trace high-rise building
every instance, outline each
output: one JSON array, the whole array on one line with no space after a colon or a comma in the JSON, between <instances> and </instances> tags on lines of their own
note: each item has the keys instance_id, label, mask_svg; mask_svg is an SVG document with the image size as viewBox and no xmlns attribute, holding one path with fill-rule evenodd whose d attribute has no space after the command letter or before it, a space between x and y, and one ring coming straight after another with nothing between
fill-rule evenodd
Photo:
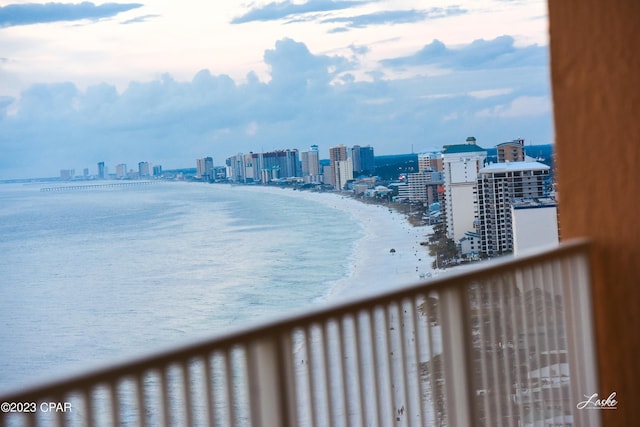
<instances>
[{"instance_id":1,"label":"high-rise building","mask_svg":"<svg viewBox=\"0 0 640 427\"><path fill-rule=\"evenodd\" d=\"M335 180L335 176L333 172L334 169L329 165L324 165L323 167L322 165L323 171L323 183L330 186L334 186L336 185Z\"/></svg>"},{"instance_id":2,"label":"high-rise building","mask_svg":"<svg viewBox=\"0 0 640 427\"><path fill-rule=\"evenodd\" d=\"M515 140L508 142L501 143L496 146L497 156L497 160L499 163L510 162L516 162L525 161L524 143L524 139L515 139Z\"/></svg>"},{"instance_id":3,"label":"high-rise building","mask_svg":"<svg viewBox=\"0 0 640 427\"><path fill-rule=\"evenodd\" d=\"M443 163L442 154L437 152L430 153L418 153L418 168L419 172L429 171L438 172L443 172Z\"/></svg>"},{"instance_id":4,"label":"high-rise building","mask_svg":"<svg viewBox=\"0 0 640 427\"><path fill-rule=\"evenodd\" d=\"M138 165L139 178L151 177L153 174L152 164L148 162L139 162Z\"/></svg>"},{"instance_id":5,"label":"high-rise building","mask_svg":"<svg viewBox=\"0 0 640 427\"><path fill-rule=\"evenodd\" d=\"M105 164L104 162L99 162L98 165L98 178L101 179L105 179L106 175L106 171Z\"/></svg>"},{"instance_id":6,"label":"high-rise building","mask_svg":"<svg viewBox=\"0 0 640 427\"><path fill-rule=\"evenodd\" d=\"M353 179L353 166L352 162L348 160L336 161L335 165L336 175L336 184L335 182L336 189L341 190L345 189L348 181Z\"/></svg>"},{"instance_id":7,"label":"high-rise building","mask_svg":"<svg viewBox=\"0 0 640 427\"><path fill-rule=\"evenodd\" d=\"M505 163L494 163L481 168L478 174L477 185L478 230L481 240L481 252L490 257L513 252L512 202L519 200L546 197L550 190L549 166L536 162L507 162Z\"/></svg>"},{"instance_id":8,"label":"high-rise building","mask_svg":"<svg viewBox=\"0 0 640 427\"><path fill-rule=\"evenodd\" d=\"M432 172L422 171L424 172L411 173L407 175L407 190L408 199L413 202L422 202L428 205L435 202L439 201L438 194L438 189L443 183L443 172Z\"/></svg>"},{"instance_id":9,"label":"high-rise building","mask_svg":"<svg viewBox=\"0 0 640 427\"><path fill-rule=\"evenodd\" d=\"M256 182L260 180L260 172L262 167L261 162L261 156L257 153L251 153L247 154L239 153L231 157L227 158L225 163L227 168L226 175L231 182L246 183Z\"/></svg>"},{"instance_id":10,"label":"high-rise building","mask_svg":"<svg viewBox=\"0 0 640 427\"><path fill-rule=\"evenodd\" d=\"M244 163L244 156L241 152L237 154L226 159L225 163L227 168L226 174L230 181L235 182L245 182Z\"/></svg>"},{"instance_id":11,"label":"high-rise building","mask_svg":"<svg viewBox=\"0 0 640 427\"><path fill-rule=\"evenodd\" d=\"M302 176L299 158L297 149L288 149L270 152L242 154L241 153L226 159L227 170L226 175L231 181L247 183L256 182L268 182L273 179L283 178L298 177Z\"/></svg>"},{"instance_id":12,"label":"high-rise building","mask_svg":"<svg viewBox=\"0 0 640 427\"><path fill-rule=\"evenodd\" d=\"M250 152L250 153L242 155L243 173L245 183L258 182L262 180L261 172L263 168L263 160L262 153L256 153Z\"/></svg>"},{"instance_id":13,"label":"high-rise building","mask_svg":"<svg viewBox=\"0 0 640 427\"><path fill-rule=\"evenodd\" d=\"M444 175L444 208L447 236L457 242L464 237L466 233L475 231L475 203L474 192L477 181L478 171L483 167L486 156L486 150L478 146L474 137L468 137L465 144L459 144L444 146L442 156Z\"/></svg>"},{"instance_id":14,"label":"high-rise building","mask_svg":"<svg viewBox=\"0 0 640 427\"><path fill-rule=\"evenodd\" d=\"M351 155L354 173L361 173L365 172L369 174L373 174L375 170L374 151L373 147L368 146L364 147L358 145L354 145L351 150Z\"/></svg>"},{"instance_id":15,"label":"high-rise building","mask_svg":"<svg viewBox=\"0 0 640 427\"><path fill-rule=\"evenodd\" d=\"M196 161L196 178L202 178L202 177L205 172L204 158L197 158Z\"/></svg>"},{"instance_id":16,"label":"high-rise building","mask_svg":"<svg viewBox=\"0 0 640 427\"><path fill-rule=\"evenodd\" d=\"M214 179L214 166L212 157L206 157L202 158L196 159L196 178L200 178L207 181L210 181Z\"/></svg>"},{"instance_id":17,"label":"high-rise building","mask_svg":"<svg viewBox=\"0 0 640 427\"><path fill-rule=\"evenodd\" d=\"M260 156L262 161L261 174L263 182L267 182L272 179L283 178L300 177L302 176L297 148L261 153Z\"/></svg>"},{"instance_id":18,"label":"high-rise building","mask_svg":"<svg viewBox=\"0 0 640 427\"><path fill-rule=\"evenodd\" d=\"M316 183L321 182L321 174L319 158L319 151L317 145L312 145L308 151L304 151L300 153L301 157L302 175L305 179L306 182L312 182Z\"/></svg>"},{"instance_id":19,"label":"high-rise building","mask_svg":"<svg viewBox=\"0 0 640 427\"><path fill-rule=\"evenodd\" d=\"M71 180L74 178L75 174L75 170L73 169L62 169L64 170L60 170L60 179L66 181Z\"/></svg>"},{"instance_id":20,"label":"high-rise building","mask_svg":"<svg viewBox=\"0 0 640 427\"><path fill-rule=\"evenodd\" d=\"M125 179L127 176L127 168L126 164L120 164L116 165L116 178L119 179Z\"/></svg>"},{"instance_id":21,"label":"high-rise building","mask_svg":"<svg viewBox=\"0 0 640 427\"><path fill-rule=\"evenodd\" d=\"M347 161L348 159L346 146L340 143L340 145L329 148L330 166L333 184L339 191L343 188L340 185L341 180L340 173L338 166L338 162ZM346 182L344 175L343 178L344 182ZM351 179L354 177L352 176L347 179ZM346 169L342 171L347 172Z\"/></svg>"}]
</instances>

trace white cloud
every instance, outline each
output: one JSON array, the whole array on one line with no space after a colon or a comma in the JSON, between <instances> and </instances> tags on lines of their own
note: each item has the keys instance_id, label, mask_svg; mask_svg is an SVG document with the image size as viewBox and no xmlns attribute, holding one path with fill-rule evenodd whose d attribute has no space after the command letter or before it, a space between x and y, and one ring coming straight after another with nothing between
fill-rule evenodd
<instances>
[{"instance_id":1,"label":"white cloud","mask_svg":"<svg viewBox=\"0 0 640 427\"><path fill-rule=\"evenodd\" d=\"M241 152L289 148L304 149L315 143L323 150L334 144L372 145L378 155L404 153L428 140L447 145L473 134L488 146L509 134L524 135L542 143L551 141L551 120L548 107L534 101L539 97L549 98L548 73L544 63L520 60L518 70L495 66L494 55L507 63L505 52L523 53L523 47L540 44L533 38L506 32L519 26L517 19L491 29L501 35L464 26L464 35L452 42L462 32L449 19L468 19L472 13L432 20L433 26L404 23L383 24L368 28L351 28L347 33L329 34L326 26L316 22L290 23L256 21L235 25L228 24L240 14L237 2L179 2L154 2L117 20L103 20L80 27L63 23L15 26L3 29L5 51L0 62L0 97L0 131L0 178L58 175L60 169L90 167L99 161L132 164L146 160L169 169L194 165L194 159L210 154L220 166L228 156ZM473 45L482 48L482 61L475 61L473 67L454 67L444 70L429 63L390 68L383 59L413 58L437 37L450 50L460 50L471 56L473 39L490 41ZM359 15L370 15L380 10L415 7L409 2L379 0L362 7ZM135 25L121 25L122 20L134 18L143 12L155 19L139 19ZM471 2L463 0L461 8L472 10ZM353 11L348 8L339 11L346 17ZM346 0L335 0L332 6L346 4ZM505 32L513 37L496 39Z\"/></svg>"},{"instance_id":2,"label":"white cloud","mask_svg":"<svg viewBox=\"0 0 640 427\"><path fill-rule=\"evenodd\" d=\"M442 121L445 122L453 120L457 120L459 117L459 113L455 112L452 112L442 117Z\"/></svg>"},{"instance_id":3,"label":"white cloud","mask_svg":"<svg viewBox=\"0 0 640 427\"><path fill-rule=\"evenodd\" d=\"M482 99L497 96L509 94L513 92L513 88L501 88L497 89L490 89L474 91L468 92L469 96Z\"/></svg>"},{"instance_id":4,"label":"white cloud","mask_svg":"<svg viewBox=\"0 0 640 427\"><path fill-rule=\"evenodd\" d=\"M516 98L508 104L503 104L488 108L483 109L477 112L475 116L482 117L488 117L509 118L547 115L551 113L551 99L547 96L521 96Z\"/></svg>"}]
</instances>

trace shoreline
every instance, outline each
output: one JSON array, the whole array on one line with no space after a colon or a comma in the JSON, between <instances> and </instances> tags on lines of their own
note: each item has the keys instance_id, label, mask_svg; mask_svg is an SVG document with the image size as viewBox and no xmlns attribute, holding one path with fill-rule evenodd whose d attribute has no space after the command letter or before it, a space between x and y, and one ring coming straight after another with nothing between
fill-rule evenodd
<instances>
[{"instance_id":1,"label":"shoreline","mask_svg":"<svg viewBox=\"0 0 640 427\"><path fill-rule=\"evenodd\" d=\"M332 283L322 300L328 302L336 298L349 297L372 292L376 293L396 287L418 283L438 274L431 266L434 258L429 255L427 247L419 245L434 231L430 225L412 225L407 215L385 205L363 202L348 196L335 193L322 193L263 186L249 187L253 191L268 191L293 197L302 197L348 213L361 228L362 236L354 243L347 273L344 277Z\"/></svg>"}]
</instances>

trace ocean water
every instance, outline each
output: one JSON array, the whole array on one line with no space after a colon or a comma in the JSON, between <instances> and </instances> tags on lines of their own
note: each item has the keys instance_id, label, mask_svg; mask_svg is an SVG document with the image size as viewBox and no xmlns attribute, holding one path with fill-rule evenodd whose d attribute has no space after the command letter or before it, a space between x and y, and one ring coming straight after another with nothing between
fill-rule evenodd
<instances>
[{"instance_id":1,"label":"ocean water","mask_svg":"<svg viewBox=\"0 0 640 427\"><path fill-rule=\"evenodd\" d=\"M312 306L327 297L336 281L348 275L354 244L364 233L356 220L347 213L311 200L223 185L165 182L151 185L70 191L41 192L42 184L0 184L0 389L11 389L21 385L121 359L223 332L226 328Z\"/></svg>"}]
</instances>

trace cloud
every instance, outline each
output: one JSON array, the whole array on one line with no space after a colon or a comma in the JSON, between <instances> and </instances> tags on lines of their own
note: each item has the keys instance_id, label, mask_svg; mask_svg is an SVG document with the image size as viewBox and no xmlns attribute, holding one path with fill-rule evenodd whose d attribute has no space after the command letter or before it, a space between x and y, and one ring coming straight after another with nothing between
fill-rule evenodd
<instances>
[{"instance_id":1,"label":"cloud","mask_svg":"<svg viewBox=\"0 0 640 427\"><path fill-rule=\"evenodd\" d=\"M89 2L85 2L76 4L68 3L51 3L41 4L36 3L16 4L11 4L6 6L0 7L0 28L5 27L43 23L49 23L62 21L97 20L104 18L112 17L120 13L144 6L139 3L106 3L99 5Z\"/></svg>"},{"instance_id":2,"label":"cloud","mask_svg":"<svg viewBox=\"0 0 640 427\"><path fill-rule=\"evenodd\" d=\"M341 0L309 0L303 3L294 3L288 0L281 2L272 2L260 7L255 7L239 17L234 18L231 22L233 24L238 24L256 21L271 21L284 19L304 14L318 12L326 12L340 10L355 7L364 4L370 3L373 1Z\"/></svg>"},{"instance_id":3,"label":"cloud","mask_svg":"<svg viewBox=\"0 0 640 427\"><path fill-rule=\"evenodd\" d=\"M160 17L162 15L154 14L148 14L150 15L145 15L130 19L122 22L121 24L125 25L138 23L142 23L154 18Z\"/></svg>"},{"instance_id":4,"label":"cloud","mask_svg":"<svg viewBox=\"0 0 640 427\"><path fill-rule=\"evenodd\" d=\"M428 14L424 11L412 10L397 10L393 11L384 11L349 17L339 17L323 19L321 23L339 23L344 24L348 27L353 28L361 28L372 25L411 23L422 21L427 18Z\"/></svg>"},{"instance_id":5,"label":"cloud","mask_svg":"<svg viewBox=\"0 0 640 427\"><path fill-rule=\"evenodd\" d=\"M476 98L485 98L503 95L509 94L513 92L512 88L498 88L496 89L489 89L474 91L469 92L469 95Z\"/></svg>"},{"instance_id":6,"label":"cloud","mask_svg":"<svg viewBox=\"0 0 640 427\"><path fill-rule=\"evenodd\" d=\"M348 47L352 52L354 56L357 55L365 55L370 52L371 49L368 46L364 45L358 45L352 44Z\"/></svg>"},{"instance_id":7,"label":"cloud","mask_svg":"<svg viewBox=\"0 0 640 427\"><path fill-rule=\"evenodd\" d=\"M530 67L515 73L510 69L468 70L458 73L397 79L385 78L381 70L373 81L358 80L351 74L353 50L367 52L356 47L336 56L314 53L303 43L285 37L264 53L264 61L270 68L271 80L262 81L252 72L241 84L224 74L216 75L208 70L199 71L191 80L179 81L166 74L152 81L132 82L121 92L108 83L81 89L69 82L33 85L16 98L0 98L0 179L22 177L57 176L60 169L84 169L104 160L112 169L118 163L135 164L140 161L149 161L169 169L195 166L195 158L210 154L218 166L228 157L239 152L292 148L305 149L316 143L326 156L328 147L341 143L347 145L372 145L378 155L410 152L412 143L418 151L425 142L436 147L464 140L469 135L475 135L481 146L488 147L517 135L543 143L550 142L552 133L548 76L545 69Z\"/></svg>"},{"instance_id":8,"label":"cloud","mask_svg":"<svg viewBox=\"0 0 640 427\"><path fill-rule=\"evenodd\" d=\"M287 88L287 92L282 95L290 95L294 92L301 89L323 88L329 84L338 74L351 68L350 62L343 57L336 56L332 57L325 55L313 55L308 49L304 43L297 42L291 39L286 38L276 42L275 49L265 51L264 60L271 70L272 83L273 87Z\"/></svg>"},{"instance_id":9,"label":"cloud","mask_svg":"<svg viewBox=\"0 0 640 427\"><path fill-rule=\"evenodd\" d=\"M64 83L46 84L37 84L33 85L23 92L20 101L21 110L27 111L32 118L47 119L52 118L65 117L74 111L74 101L78 95L78 90L75 85L69 82Z\"/></svg>"},{"instance_id":10,"label":"cloud","mask_svg":"<svg viewBox=\"0 0 640 427\"><path fill-rule=\"evenodd\" d=\"M476 69L499 68L507 67L512 68L526 66L546 66L548 62L548 52L546 47L535 45L516 47L512 36L504 35L491 40L478 39L471 43L455 49L447 47L443 42L436 40L425 46L413 55L388 59L381 61L384 65L398 68L410 66L433 65L444 68L459 69Z\"/></svg>"},{"instance_id":11,"label":"cloud","mask_svg":"<svg viewBox=\"0 0 640 427\"><path fill-rule=\"evenodd\" d=\"M348 17L339 17L322 19L321 23L340 23L345 25L350 28L361 28L373 25L398 24L413 23L430 19L434 19L463 14L468 11L461 9L458 5L446 8L432 8L428 10L398 10L384 11Z\"/></svg>"},{"instance_id":12,"label":"cloud","mask_svg":"<svg viewBox=\"0 0 640 427\"><path fill-rule=\"evenodd\" d=\"M490 108L484 109L475 114L479 117L487 117L510 118L546 115L551 113L552 105L550 98L547 96L521 96L514 99L508 104L494 106Z\"/></svg>"}]
</instances>

